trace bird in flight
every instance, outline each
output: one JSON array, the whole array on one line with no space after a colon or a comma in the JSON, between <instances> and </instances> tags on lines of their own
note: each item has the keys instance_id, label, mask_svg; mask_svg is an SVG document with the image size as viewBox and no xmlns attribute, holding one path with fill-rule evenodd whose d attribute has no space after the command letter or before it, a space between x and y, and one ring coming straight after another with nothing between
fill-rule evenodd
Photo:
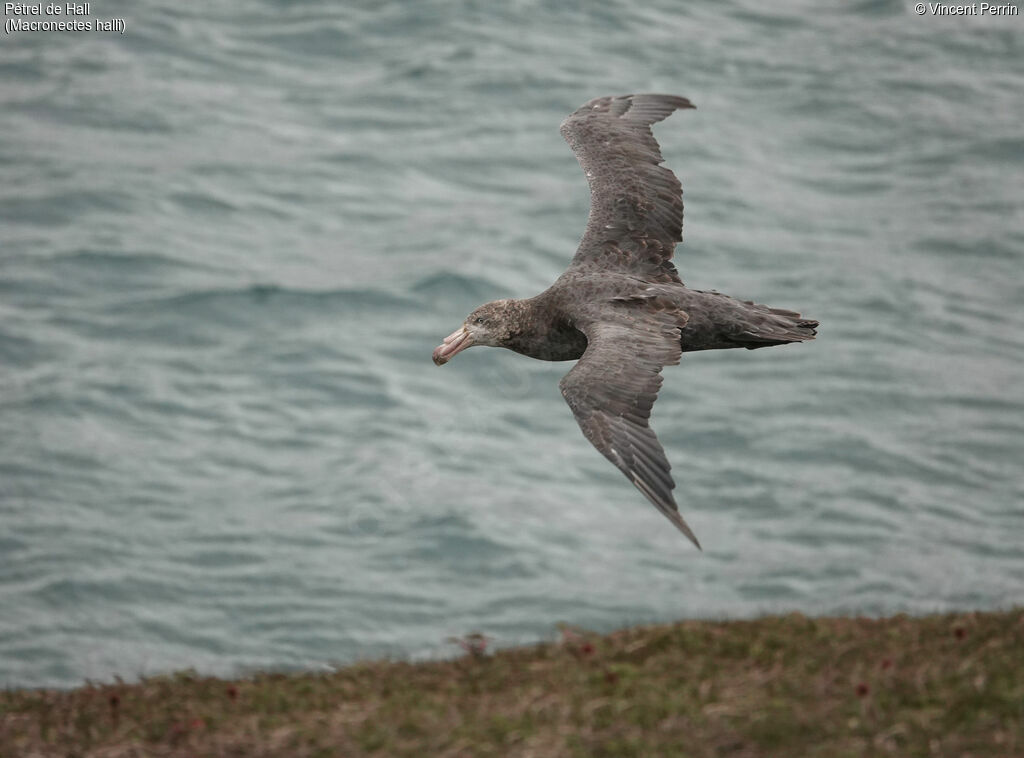
<instances>
[{"instance_id":1,"label":"bird in flight","mask_svg":"<svg viewBox=\"0 0 1024 758\"><path fill-rule=\"evenodd\" d=\"M662 381L662 367L679 363L682 352L715 349L742 348L752 349L814 339L818 322L796 313L685 286L671 260L676 243L682 240L683 205L681 185L674 173L661 165L663 158L650 126L680 109L695 108L686 97L640 94L594 98L563 121L561 129L589 181L591 200L586 230L570 265L547 290L531 298L497 300L480 306L433 351L433 361L440 366L471 345L503 347L542 361L579 360L560 382L560 389L587 440L610 461L699 549L699 542L679 512L672 491L675 486L665 453L648 421Z\"/></svg>"}]
</instances>

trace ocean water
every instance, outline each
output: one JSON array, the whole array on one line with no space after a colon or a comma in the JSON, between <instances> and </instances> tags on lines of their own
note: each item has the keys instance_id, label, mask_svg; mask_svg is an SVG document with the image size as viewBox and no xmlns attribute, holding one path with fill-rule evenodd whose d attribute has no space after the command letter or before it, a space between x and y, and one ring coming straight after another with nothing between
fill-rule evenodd
<instances>
[{"instance_id":1,"label":"ocean water","mask_svg":"<svg viewBox=\"0 0 1024 758\"><path fill-rule=\"evenodd\" d=\"M1024 600L1024 19L917 16L910 2L817 3L425 0L416 3L229 0L209 6L142 0L128 5L92 2L92 21L124 17L126 33L21 31L0 36L0 685L11 687L62 686L190 668L213 673L324 667L375 656L426 657L458 653L447 637L480 631L502 646L550 638L558 621L602 631L633 623L783 612L877 614L1008 607ZM585 180L557 128L563 117L593 96L638 91L681 93L698 105L656 127L666 160L685 185L686 230L675 260L686 283L800 311L823 322L817 342L763 350L690 354L668 371L653 422L673 464L680 507L706 548L698 553L582 437L556 386L569 367L478 347L437 369L430 351L480 302L542 291L571 259L589 207Z\"/></svg>"}]
</instances>

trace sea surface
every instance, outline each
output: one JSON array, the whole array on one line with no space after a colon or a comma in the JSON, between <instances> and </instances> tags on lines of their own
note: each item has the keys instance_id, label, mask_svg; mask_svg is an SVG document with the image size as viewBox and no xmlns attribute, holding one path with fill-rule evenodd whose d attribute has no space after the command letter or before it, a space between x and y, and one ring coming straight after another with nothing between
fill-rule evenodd
<instances>
[{"instance_id":1,"label":"sea surface","mask_svg":"<svg viewBox=\"0 0 1024 758\"><path fill-rule=\"evenodd\" d=\"M1024 603L1024 18L917 16L911 2L660 2L554 0L371 2L96 2L87 20L124 19L125 32L0 32L0 687L65 686L186 669L219 674L328 667L377 656L420 658L459 654L448 638L480 631L500 646L553 638L558 622L601 631L638 623L779 613L860 614L1003 608ZM768 349L691 354L669 370L652 418L673 465L680 508L705 547L699 553L584 440L556 385L570 365L533 361L504 350L473 349L437 369L430 352L480 302L543 291L569 262L585 223L589 190L557 125L593 96L639 91L684 94L698 105L656 126L666 160L685 185L686 230L675 260L686 283L800 311L822 322L817 342Z\"/></svg>"}]
</instances>

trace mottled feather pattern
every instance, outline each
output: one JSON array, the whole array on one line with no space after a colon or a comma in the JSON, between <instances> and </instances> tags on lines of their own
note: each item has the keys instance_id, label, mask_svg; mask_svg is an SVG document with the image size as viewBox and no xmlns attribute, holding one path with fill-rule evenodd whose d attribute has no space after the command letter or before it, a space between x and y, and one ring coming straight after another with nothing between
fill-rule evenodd
<instances>
[{"instance_id":1,"label":"mottled feather pattern","mask_svg":"<svg viewBox=\"0 0 1024 758\"><path fill-rule=\"evenodd\" d=\"M586 438L609 460L664 514L699 547L699 542L679 513L672 492L675 486L671 476L671 468L663 449L649 425L650 414L663 380L661 373L663 366L677 364L681 358L680 329L686 322L686 314L670 307L667 301L652 309L638 305L658 302L655 294L648 298L618 298L614 311L602 311L598 320L580 326L588 338L588 347L579 362L560 382L560 388Z\"/></svg>"},{"instance_id":2,"label":"mottled feather pattern","mask_svg":"<svg viewBox=\"0 0 1024 758\"><path fill-rule=\"evenodd\" d=\"M611 261L624 268L642 264L647 272L667 281L679 281L671 260L675 244L682 239L683 210L681 185L673 173L660 165L663 159L650 125L665 118L677 109L695 107L686 98L667 95L631 95L599 98L583 106L563 122L561 132L573 150L588 179L591 192L591 209L585 233L572 264L579 267L605 266Z\"/></svg>"}]
</instances>

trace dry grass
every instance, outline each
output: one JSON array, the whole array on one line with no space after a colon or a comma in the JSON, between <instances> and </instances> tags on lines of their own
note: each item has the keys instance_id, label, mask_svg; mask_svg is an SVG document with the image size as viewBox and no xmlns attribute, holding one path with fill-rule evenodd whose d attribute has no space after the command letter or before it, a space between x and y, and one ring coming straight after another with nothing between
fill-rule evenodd
<instances>
[{"instance_id":1,"label":"dry grass","mask_svg":"<svg viewBox=\"0 0 1024 758\"><path fill-rule=\"evenodd\" d=\"M329 674L267 675L232 682L185 673L127 684L82 687L73 691L12 691L0 694L0 757L257 756L573 756L625 758L631 756L920 756L1024 756L1024 609L1007 612L881 619L811 619L797 614L742 622L693 622L627 630L603 637L566 631L562 643L483 654L470 639L465 657L455 661L420 663L383 662L357 665Z\"/></svg>"}]
</instances>

